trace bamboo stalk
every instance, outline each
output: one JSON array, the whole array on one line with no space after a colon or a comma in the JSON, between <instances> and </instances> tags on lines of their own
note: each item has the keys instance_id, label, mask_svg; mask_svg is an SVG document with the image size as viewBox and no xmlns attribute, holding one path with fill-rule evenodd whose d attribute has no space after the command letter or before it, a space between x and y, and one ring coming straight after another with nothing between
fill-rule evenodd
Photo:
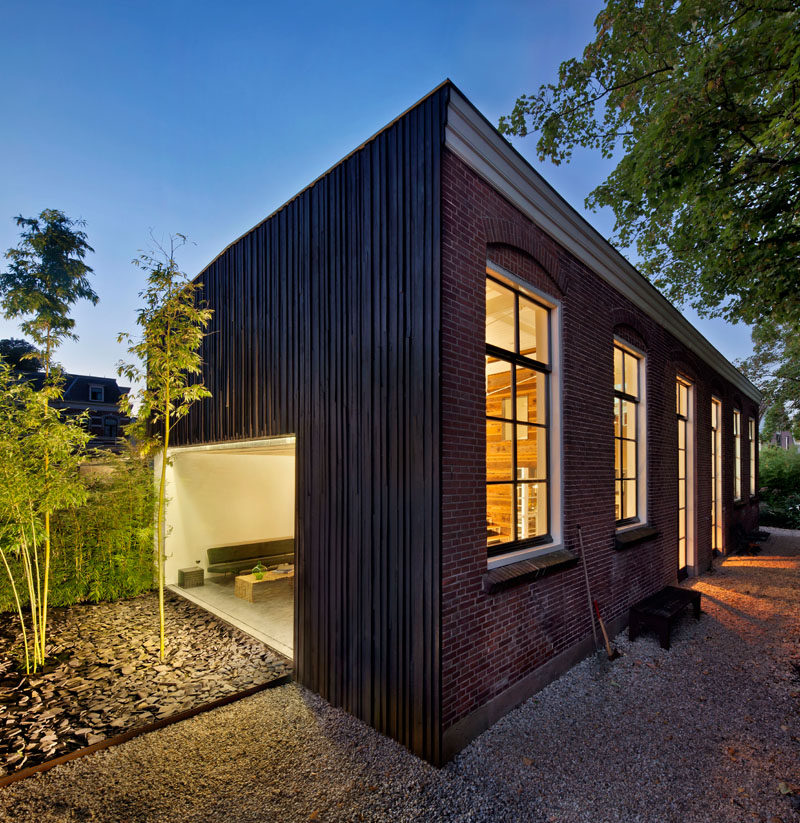
<instances>
[{"instance_id":1,"label":"bamboo stalk","mask_svg":"<svg viewBox=\"0 0 800 823\"><path fill-rule=\"evenodd\" d=\"M30 657L29 653L27 635L21 603L12 573L5 554L2 548L0 548L0 557L3 561L12 589L22 632L25 658L25 664L26 674L30 674Z\"/></svg>"}]
</instances>

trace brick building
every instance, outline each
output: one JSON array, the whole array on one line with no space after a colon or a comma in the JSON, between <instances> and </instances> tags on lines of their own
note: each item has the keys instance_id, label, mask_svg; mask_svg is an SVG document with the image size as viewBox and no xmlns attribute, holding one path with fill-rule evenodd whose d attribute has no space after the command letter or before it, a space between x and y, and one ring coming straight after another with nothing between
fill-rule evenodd
<instances>
[{"instance_id":1,"label":"brick building","mask_svg":"<svg viewBox=\"0 0 800 823\"><path fill-rule=\"evenodd\" d=\"M676 580L708 570L714 550L726 553L733 524L756 525L758 392L675 308L562 199L448 80L218 256L199 277L214 316L204 351L205 379L214 397L195 408L177 432L177 449L267 447L271 438L295 437L295 666L298 680L433 762L443 762L505 712L591 651L592 635L580 558L580 528L593 591L613 631L623 628L630 605Z\"/></svg>"}]
</instances>

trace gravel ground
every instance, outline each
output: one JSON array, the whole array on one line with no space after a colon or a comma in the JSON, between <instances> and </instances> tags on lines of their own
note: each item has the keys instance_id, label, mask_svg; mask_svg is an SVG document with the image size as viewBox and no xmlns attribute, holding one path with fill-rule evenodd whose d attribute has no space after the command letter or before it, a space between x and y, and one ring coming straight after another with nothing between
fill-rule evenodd
<instances>
[{"instance_id":1,"label":"gravel ground","mask_svg":"<svg viewBox=\"0 0 800 823\"><path fill-rule=\"evenodd\" d=\"M134 728L141 727L249 687L273 680L292 671L287 661L271 651L264 644L169 591L165 600L165 662L159 659L157 625L158 613L157 594L151 593L125 601L51 609L48 654L63 661L33 675L21 674L14 669L13 646L21 641L17 617L3 614L0 635L0 776L29 767Z\"/></svg>"},{"instance_id":2,"label":"gravel ground","mask_svg":"<svg viewBox=\"0 0 800 823\"><path fill-rule=\"evenodd\" d=\"M663 651L649 634L631 644L622 636L616 643L625 656L610 665L589 658L489 729L444 769L437 770L296 685L280 687L0 790L0 823L19 820L188 821L486 821L672 823L800 823L800 611L800 533L775 531L758 558L733 558L692 585L703 592L704 615L698 623L688 616L673 633L672 651Z\"/></svg>"}]
</instances>

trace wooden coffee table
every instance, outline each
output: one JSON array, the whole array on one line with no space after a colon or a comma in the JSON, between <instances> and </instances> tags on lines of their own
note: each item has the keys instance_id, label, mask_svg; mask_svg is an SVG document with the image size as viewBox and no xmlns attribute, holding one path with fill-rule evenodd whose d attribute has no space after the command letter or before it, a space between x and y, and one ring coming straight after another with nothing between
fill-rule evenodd
<instances>
[{"instance_id":1,"label":"wooden coffee table","mask_svg":"<svg viewBox=\"0 0 800 823\"><path fill-rule=\"evenodd\" d=\"M290 572L265 571L261 580L257 580L254 574L239 575L235 578L234 595L250 602L254 602L254 597L268 587L268 584L277 580L291 578L295 577L293 568Z\"/></svg>"}]
</instances>

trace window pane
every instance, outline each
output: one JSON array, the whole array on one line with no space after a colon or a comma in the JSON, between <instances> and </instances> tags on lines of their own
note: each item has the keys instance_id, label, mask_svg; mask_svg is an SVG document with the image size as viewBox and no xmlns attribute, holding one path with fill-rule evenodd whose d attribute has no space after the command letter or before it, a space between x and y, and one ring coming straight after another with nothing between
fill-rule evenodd
<instances>
[{"instance_id":1,"label":"window pane","mask_svg":"<svg viewBox=\"0 0 800 823\"><path fill-rule=\"evenodd\" d=\"M487 420L486 427L486 468L488 480L502 480L509 481L513 480L513 464L512 443L510 438L504 437L504 430L512 424L505 424L498 421Z\"/></svg>"},{"instance_id":2,"label":"window pane","mask_svg":"<svg viewBox=\"0 0 800 823\"><path fill-rule=\"evenodd\" d=\"M622 520L621 507L622 481L618 480L615 483L615 520Z\"/></svg>"},{"instance_id":3,"label":"window pane","mask_svg":"<svg viewBox=\"0 0 800 823\"><path fill-rule=\"evenodd\" d=\"M625 438L632 439L636 439L636 405L629 401L620 400L621 412L621 436Z\"/></svg>"},{"instance_id":4,"label":"window pane","mask_svg":"<svg viewBox=\"0 0 800 823\"><path fill-rule=\"evenodd\" d=\"M517 366L516 371L517 409L517 419L527 422L545 424L546 420L547 403L545 386L546 374L534 370Z\"/></svg>"},{"instance_id":5,"label":"window pane","mask_svg":"<svg viewBox=\"0 0 800 823\"><path fill-rule=\"evenodd\" d=\"M522 425L517 425L517 479L530 480L542 480L547 479L547 471L546 430L541 428Z\"/></svg>"},{"instance_id":6,"label":"window pane","mask_svg":"<svg viewBox=\"0 0 800 823\"><path fill-rule=\"evenodd\" d=\"M620 437L620 428L621 406L621 400L615 397L614 402L614 437Z\"/></svg>"},{"instance_id":7,"label":"window pane","mask_svg":"<svg viewBox=\"0 0 800 823\"><path fill-rule=\"evenodd\" d=\"M623 391L623 380L624 376L623 363L623 351L617 347L614 347L614 389L618 391Z\"/></svg>"},{"instance_id":8,"label":"window pane","mask_svg":"<svg viewBox=\"0 0 800 823\"><path fill-rule=\"evenodd\" d=\"M486 343L511 351L515 351L515 328L514 307L515 297L512 291L499 285L493 281L486 279Z\"/></svg>"},{"instance_id":9,"label":"window pane","mask_svg":"<svg viewBox=\"0 0 800 823\"><path fill-rule=\"evenodd\" d=\"M491 546L512 541L514 537L513 530L513 498L514 488L513 484L490 484L486 486L487 504L487 545Z\"/></svg>"},{"instance_id":10,"label":"window pane","mask_svg":"<svg viewBox=\"0 0 800 823\"><path fill-rule=\"evenodd\" d=\"M626 478L632 478L636 476L636 442L627 440L621 440L622 476Z\"/></svg>"},{"instance_id":11,"label":"window pane","mask_svg":"<svg viewBox=\"0 0 800 823\"><path fill-rule=\"evenodd\" d=\"M517 499L520 518L518 539L528 539L547 534L547 485L543 483L520 483L517 488Z\"/></svg>"},{"instance_id":12,"label":"window pane","mask_svg":"<svg viewBox=\"0 0 800 823\"><path fill-rule=\"evenodd\" d=\"M636 480L624 480L624 499L625 507L624 518L632 518L636 517Z\"/></svg>"},{"instance_id":13,"label":"window pane","mask_svg":"<svg viewBox=\"0 0 800 823\"><path fill-rule=\"evenodd\" d=\"M614 442L615 454L615 479L620 479L622 475L622 441L616 438Z\"/></svg>"},{"instance_id":14,"label":"window pane","mask_svg":"<svg viewBox=\"0 0 800 823\"><path fill-rule=\"evenodd\" d=\"M688 387L680 382L677 383L678 403L677 413L681 416L688 417Z\"/></svg>"},{"instance_id":15,"label":"window pane","mask_svg":"<svg viewBox=\"0 0 800 823\"><path fill-rule=\"evenodd\" d=\"M686 455L684 451L679 451L678 456L678 476L680 480L684 479L686 476Z\"/></svg>"},{"instance_id":16,"label":"window pane","mask_svg":"<svg viewBox=\"0 0 800 823\"><path fill-rule=\"evenodd\" d=\"M511 399L511 363L486 356L486 416L503 417L504 408L503 401Z\"/></svg>"},{"instance_id":17,"label":"window pane","mask_svg":"<svg viewBox=\"0 0 800 823\"><path fill-rule=\"evenodd\" d=\"M639 396L638 377L638 370L639 362L637 358L625 352L624 360L625 382L625 393L637 397Z\"/></svg>"},{"instance_id":18,"label":"window pane","mask_svg":"<svg viewBox=\"0 0 800 823\"><path fill-rule=\"evenodd\" d=\"M686 427L683 422L679 422L678 429L678 447L681 451L686 448Z\"/></svg>"},{"instance_id":19,"label":"window pane","mask_svg":"<svg viewBox=\"0 0 800 823\"><path fill-rule=\"evenodd\" d=\"M682 509L686 507L686 484L686 482L679 483L679 498L678 503L680 508Z\"/></svg>"},{"instance_id":20,"label":"window pane","mask_svg":"<svg viewBox=\"0 0 800 823\"><path fill-rule=\"evenodd\" d=\"M548 318L548 310L520 295L519 300L519 330L520 354L545 363L549 363Z\"/></svg>"}]
</instances>

